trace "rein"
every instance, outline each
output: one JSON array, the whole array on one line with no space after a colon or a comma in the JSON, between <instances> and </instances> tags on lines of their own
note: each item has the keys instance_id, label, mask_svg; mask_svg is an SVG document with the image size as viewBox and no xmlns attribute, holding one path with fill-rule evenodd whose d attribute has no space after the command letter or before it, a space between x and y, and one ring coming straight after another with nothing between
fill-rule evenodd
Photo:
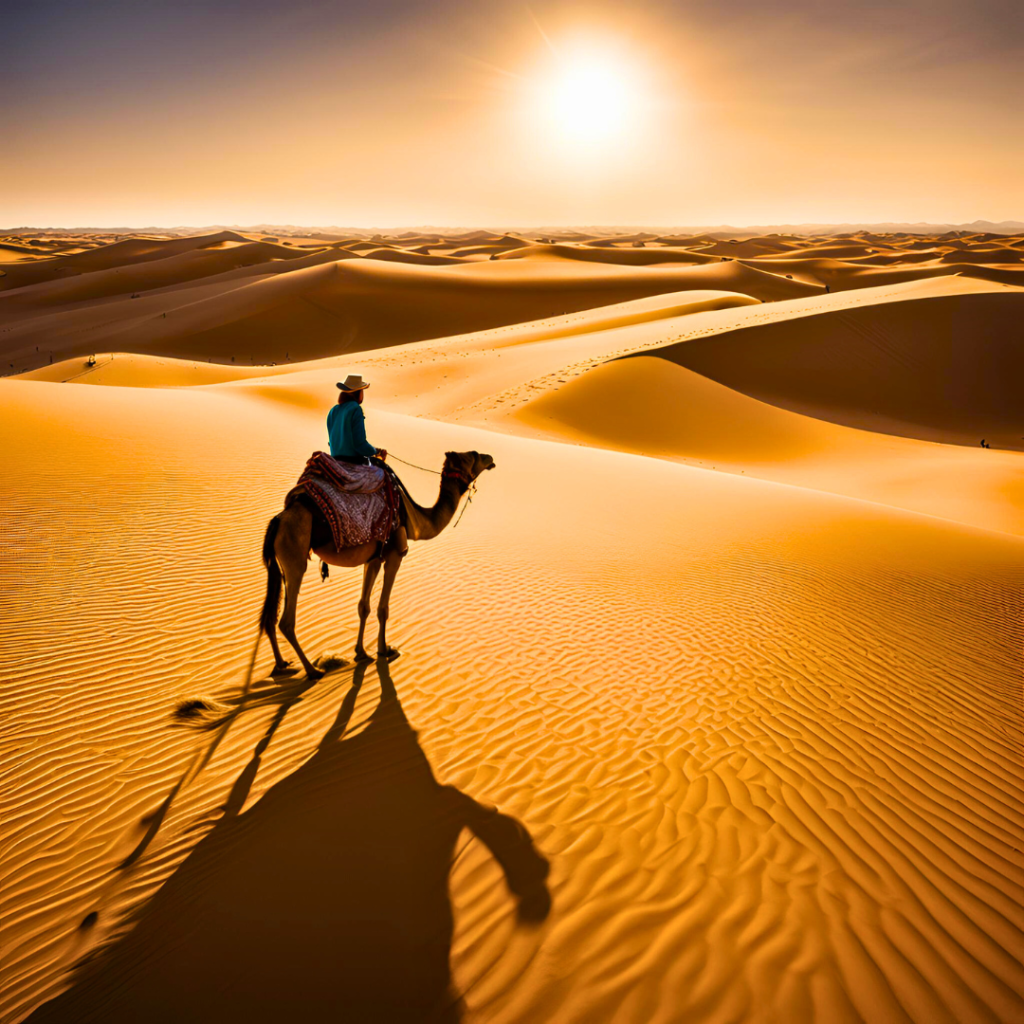
<instances>
[{"instance_id":1,"label":"rein","mask_svg":"<svg viewBox=\"0 0 1024 1024\"><path fill-rule=\"evenodd\" d=\"M473 481L468 488L468 496L467 501L463 506L458 518L453 525L453 529L457 527L462 517L472 502L476 487L476 481Z\"/></svg>"},{"instance_id":2,"label":"rein","mask_svg":"<svg viewBox=\"0 0 1024 1024\"><path fill-rule=\"evenodd\" d=\"M417 465L402 459L390 452L388 452L389 457L408 466L436 475L442 475L441 472Z\"/></svg>"}]
</instances>

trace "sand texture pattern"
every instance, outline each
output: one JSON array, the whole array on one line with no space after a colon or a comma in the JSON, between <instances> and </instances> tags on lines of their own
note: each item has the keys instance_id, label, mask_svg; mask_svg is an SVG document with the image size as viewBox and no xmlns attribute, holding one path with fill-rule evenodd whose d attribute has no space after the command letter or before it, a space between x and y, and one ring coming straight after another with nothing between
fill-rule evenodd
<instances>
[{"instance_id":1,"label":"sand texture pattern","mask_svg":"<svg viewBox=\"0 0 1024 1024\"><path fill-rule=\"evenodd\" d=\"M14 278L0 296L0 347L18 375L0 381L4 558L0 566L0 879L0 1018L5 1022L434 1021L497 1024L1019 1021L1024 1013L1024 477L1019 391L1021 286L984 273L1018 274L1019 239L952 237L545 239L500 235L290 239L297 245L226 233L199 238L67 239L68 254L5 238ZM387 635L400 659L353 664L360 572L335 568L322 584L313 561L301 589L297 634L325 677L279 676L255 626L267 579L259 556L266 527L312 451L325 445L325 415L347 372L372 381L365 405L370 442L388 449L416 501L432 504L445 451L485 451L495 459L458 526L413 544L396 583ZM109 290L119 268L141 295Z\"/></svg>"}]
</instances>

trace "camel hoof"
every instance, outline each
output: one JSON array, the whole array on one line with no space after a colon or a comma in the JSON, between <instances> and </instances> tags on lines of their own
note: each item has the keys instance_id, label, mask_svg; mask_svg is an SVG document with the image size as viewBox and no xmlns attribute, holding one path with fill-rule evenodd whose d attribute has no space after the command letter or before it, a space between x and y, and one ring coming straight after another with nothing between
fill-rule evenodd
<instances>
[{"instance_id":1,"label":"camel hoof","mask_svg":"<svg viewBox=\"0 0 1024 1024\"><path fill-rule=\"evenodd\" d=\"M392 662L398 658L401 652L397 649L389 646L383 651L378 651L377 658Z\"/></svg>"},{"instance_id":2,"label":"camel hoof","mask_svg":"<svg viewBox=\"0 0 1024 1024\"><path fill-rule=\"evenodd\" d=\"M375 659L364 650L357 649L355 653L355 663L366 663L374 660Z\"/></svg>"},{"instance_id":3,"label":"camel hoof","mask_svg":"<svg viewBox=\"0 0 1024 1024\"><path fill-rule=\"evenodd\" d=\"M270 674L272 678L295 675L299 670L287 662L284 662L279 665L276 665Z\"/></svg>"},{"instance_id":4,"label":"camel hoof","mask_svg":"<svg viewBox=\"0 0 1024 1024\"><path fill-rule=\"evenodd\" d=\"M307 670L306 677L307 681L314 683L322 679L325 674L325 672L324 672L314 668Z\"/></svg>"}]
</instances>

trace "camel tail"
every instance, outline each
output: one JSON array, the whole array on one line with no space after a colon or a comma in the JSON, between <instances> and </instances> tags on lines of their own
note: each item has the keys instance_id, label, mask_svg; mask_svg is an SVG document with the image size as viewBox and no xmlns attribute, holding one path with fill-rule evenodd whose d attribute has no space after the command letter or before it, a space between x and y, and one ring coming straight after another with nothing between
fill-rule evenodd
<instances>
[{"instance_id":1,"label":"camel tail","mask_svg":"<svg viewBox=\"0 0 1024 1024\"><path fill-rule=\"evenodd\" d=\"M276 626L276 621L280 598L282 577L277 561L274 546L280 520L276 516L269 521L263 544L262 557L268 573L266 594L259 620L261 631L271 635Z\"/></svg>"}]
</instances>

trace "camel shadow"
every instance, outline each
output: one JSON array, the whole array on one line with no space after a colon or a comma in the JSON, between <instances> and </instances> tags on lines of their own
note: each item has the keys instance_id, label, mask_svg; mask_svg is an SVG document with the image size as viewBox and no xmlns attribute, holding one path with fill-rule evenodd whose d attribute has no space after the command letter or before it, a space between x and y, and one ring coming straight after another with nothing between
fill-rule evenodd
<instances>
[{"instance_id":1,"label":"camel shadow","mask_svg":"<svg viewBox=\"0 0 1024 1024\"><path fill-rule=\"evenodd\" d=\"M387 662L378 661L381 700L359 733L344 739L367 666L357 666L338 715L311 758L240 815L262 754L287 710L286 702L231 791L221 821L196 847L149 903L136 914L133 929L80 966L72 989L37 1011L31 1021L247 1021L458 1022L462 1003L452 988L449 960L453 929L448 879L459 834L467 827L483 842L501 865L521 921L543 921L550 908L547 862L520 823L437 781L397 698Z\"/></svg>"},{"instance_id":2,"label":"camel shadow","mask_svg":"<svg viewBox=\"0 0 1024 1024\"><path fill-rule=\"evenodd\" d=\"M262 756L288 712L316 683L303 679L281 679L270 676L252 686L247 683L240 693L224 702L196 699L181 702L172 714L175 724L213 733L212 741L196 756L160 806L151 814L142 819L145 831L135 847L118 866L121 871L129 870L143 857L162 828L167 815L182 789L202 771L212 758L231 725L246 712L252 712L267 706L276 706L278 710L263 738L256 746L253 757L235 785L224 812L230 814L240 812L260 766Z\"/></svg>"}]
</instances>

